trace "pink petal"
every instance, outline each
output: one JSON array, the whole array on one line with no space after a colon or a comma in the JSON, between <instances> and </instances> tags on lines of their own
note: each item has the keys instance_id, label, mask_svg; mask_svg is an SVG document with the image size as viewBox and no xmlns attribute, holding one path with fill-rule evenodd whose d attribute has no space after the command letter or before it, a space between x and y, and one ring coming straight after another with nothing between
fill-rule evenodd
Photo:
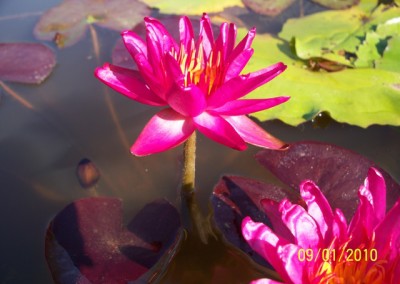
<instances>
[{"instance_id":1,"label":"pink petal","mask_svg":"<svg viewBox=\"0 0 400 284\"><path fill-rule=\"evenodd\" d=\"M333 234L333 236L337 238L341 244L348 240L348 233L347 235L348 230L347 221L343 213L340 209L336 208L334 212L334 221L332 230Z\"/></svg>"},{"instance_id":2,"label":"pink petal","mask_svg":"<svg viewBox=\"0 0 400 284\"><path fill-rule=\"evenodd\" d=\"M242 75L234 78L223 84L222 86L209 96L208 103L209 107L214 108L221 106L227 102L235 100L242 97L246 95L255 89L271 80L281 73L286 69L286 65L282 63L278 63L263 69L246 75Z\"/></svg>"},{"instance_id":3,"label":"pink petal","mask_svg":"<svg viewBox=\"0 0 400 284\"><path fill-rule=\"evenodd\" d=\"M120 67L107 63L100 67L95 70L95 76L108 86L128 97L141 103L156 106L161 106L166 105L166 102L153 93L149 89L143 82L140 73L136 71Z\"/></svg>"},{"instance_id":4,"label":"pink petal","mask_svg":"<svg viewBox=\"0 0 400 284\"><path fill-rule=\"evenodd\" d=\"M212 28L210 20L207 14L204 13L201 19L200 24L200 28L199 39L203 46L204 51L206 56L206 58L208 58L210 54L214 44L214 40Z\"/></svg>"},{"instance_id":5,"label":"pink petal","mask_svg":"<svg viewBox=\"0 0 400 284\"><path fill-rule=\"evenodd\" d=\"M400 254L400 198L395 204L389 211L382 222L377 226L375 233L376 239L375 238L376 243L375 247L378 251L380 256L390 253L390 259L392 260Z\"/></svg>"},{"instance_id":6,"label":"pink petal","mask_svg":"<svg viewBox=\"0 0 400 284\"><path fill-rule=\"evenodd\" d=\"M243 139L245 141L250 144L261 147L272 149L280 149L286 144L268 133L259 126L249 118L243 115L244 116L223 116L233 127L236 131Z\"/></svg>"},{"instance_id":7,"label":"pink petal","mask_svg":"<svg viewBox=\"0 0 400 284\"><path fill-rule=\"evenodd\" d=\"M145 42L135 33L129 30L126 30L121 33L122 38L125 46L133 58L138 54L143 54L147 59L147 48Z\"/></svg>"},{"instance_id":8,"label":"pink petal","mask_svg":"<svg viewBox=\"0 0 400 284\"><path fill-rule=\"evenodd\" d=\"M268 218L271 222L271 224L275 233L282 238L286 239L287 241L291 243L295 243L295 238L287 227L282 221L282 215L280 211L279 210L279 203L269 199L265 199L261 200L261 205Z\"/></svg>"},{"instance_id":9,"label":"pink petal","mask_svg":"<svg viewBox=\"0 0 400 284\"><path fill-rule=\"evenodd\" d=\"M228 57L229 57L233 50L236 39L236 27L234 24L222 23L220 27L220 33L216 41L216 45L218 50L222 53L222 61L226 61Z\"/></svg>"},{"instance_id":10,"label":"pink petal","mask_svg":"<svg viewBox=\"0 0 400 284\"><path fill-rule=\"evenodd\" d=\"M296 245L288 243L275 234L270 228L261 223L253 222L248 216L242 220L242 234L245 240L247 241L251 248L265 258L274 268L285 282L290 283L306 283L307 276L304 272L304 268L307 262L299 260L298 251L300 247Z\"/></svg>"},{"instance_id":11,"label":"pink petal","mask_svg":"<svg viewBox=\"0 0 400 284\"><path fill-rule=\"evenodd\" d=\"M247 146L244 141L230 124L222 117L205 112L193 118L195 124L199 131L209 138L217 142L237 150L245 150Z\"/></svg>"},{"instance_id":12,"label":"pink petal","mask_svg":"<svg viewBox=\"0 0 400 284\"><path fill-rule=\"evenodd\" d=\"M191 23L187 16L185 16L180 19L179 23L180 41L183 46L185 49L186 53L189 53L191 49L191 44L194 38L193 28Z\"/></svg>"},{"instance_id":13,"label":"pink petal","mask_svg":"<svg viewBox=\"0 0 400 284\"><path fill-rule=\"evenodd\" d=\"M282 278L285 281L290 282L290 278L284 266L284 264L280 254L280 250L282 250L282 247L290 243L276 235L269 227L262 223L252 221L250 217L245 217L242 222L242 234L244 238L253 250L255 251L270 263Z\"/></svg>"},{"instance_id":14,"label":"pink petal","mask_svg":"<svg viewBox=\"0 0 400 284\"><path fill-rule=\"evenodd\" d=\"M198 115L204 111L206 107L206 102L205 95L197 86L193 85L189 87L183 88L178 87L180 86L175 85L171 91L167 100L169 105L176 111L184 116L194 117Z\"/></svg>"},{"instance_id":15,"label":"pink petal","mask_svg":"<svg viewBox=\"0 0 400 284\"><path fill-rule=\"evenodd\" d=\"M294 236L296 240L296 244L301 247L306 248L319 248L322 244L322 237L317 224L313 218L306 212L304 208L297 204L293 204L287 200L283 200L280 204L280 209L282 213L282 220L286 225Z\"/></svg>"},{"instance_id":16,"label":"pink petal","mask_svg":"<svg viewBox=\"0 0 400 284\"><path fill-rule=\"evenodd\" d=\"M262 279L255 280L251 282L249 283L251 284L282 284L282 282L280 282L273 280L264 278Z\"/></svg>"},{"instance_id":17,"label":"pink petal","mask_svg":"<svg viewBox=\"0 0 400 284\"><path fill-rule=\"evenodd\" d=\"M137 156L143 156L164 151L177 146L186 140L194 132L195 128L193 122L187 119L178 113L168 107L154 115L142 131L132 147L131 148L131 153Z\"/></svg>"},{"instance_id":18,"label":"pink petal","mask_svg":"<svg viewBox=\"0 0 400 284\"><path fill-rule=\"evenodd\" d=\"M307 206L307 211L310 216L312 216L318 225L321 233L325 241L325 245L328 246L331 242L333 238L332 226L334 219L333 211L329 203L319 188L311 181L303 181L300 186L300 193Z\"/></svg>"},{"instance_id":19,"label":"pink petal","mask_svg":"<svg viewBox=\"0 0 400 284\"><path fill-rule=\"evenodd\" d=\"M162 23L155 19L150 17L145 17L145 23L147 32L147 36L149 36L158 43L161 48L160 52L164 53L169 52L173 50L178 51L178 46L173 38L169 33L167 29L164 27Z\"/></svg>"},{"instance_id":20,"label":"pink petal","mask_svg":"<svg viewBox=\"0 0 400 284\"><path fill-rule=\"evenodd\" d=\"M230 62L234 60L237 56L245 50L250 48L253 40L255 36L256 32L256 28L254 26L248 33L239 43L228 58L228 62Z\"/></svg>"},{"instance_id":21,"label":"pink petal","mask_svg":"<svg viewBox=\"0 0 400 284\"><path fill-rule=\"evenodd\" d=\"M379 171L374 168L370 168L368 172L368 176L364 183L364 187L371 193L372 200L370 201L372 204L376 218L380 221L385 217L386 211L386 186L385 181L382 175Z\"/></svg>"},{"instance_id":22,"label":"pink petal","mask_svg":"<svg viewBox=\"0 0 400 284\"><path fill-rule=\"evenodd\" d=\"M287 97L281 96L283 97L279 97L264 99L248 99L236 100L228 102L222 106L214 109L212 110L222 115L227 115L234 116L248 114L259 111L274 107L285 102L291 98Z\"/></svg>"},{"instance_id":23,"label":"pink petal","mask_svg":"<svg viewBox=\"0 0 400 284\"><path fill-rule=\"evenodd\" d=\"M224 81L226 82L235 77L239 75L248 62L252 56L254 52L253 48L248 48L236 56L229 64L226 70L226 73Z\"/></svg>"}]
</instances>

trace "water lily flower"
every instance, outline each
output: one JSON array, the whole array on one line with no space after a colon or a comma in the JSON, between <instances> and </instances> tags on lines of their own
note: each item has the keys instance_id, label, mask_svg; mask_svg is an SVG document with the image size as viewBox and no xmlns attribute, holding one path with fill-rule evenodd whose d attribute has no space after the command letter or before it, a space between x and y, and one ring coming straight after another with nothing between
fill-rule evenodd
<instances>
[{"instance_id":1,"label":"water lily flower","mask_svg":"<svg viewBox=\"0 0 400 284\"><path fill-rule=\"evenodd\" d=\"M270 108L287 101L290 97L279 97L263 99L240 99L250 92L269 81L285 70L286 66L282 62L252 73L241 75L241 72L253 54L251 44L255 36L255 28L251 29L245 37L235 46L236 38L236 28L234 24L222 23L218 37L215 41L209 17L205 14L201 17L199 37L195 41L192 25L187 17L182 17L179 23L180 43L176 42L161 23L157 20L149 17L145 18L146 34L146 42L132 31L122 31L122 37L127 49L137 64L138 70L127 69L106 63L95 71L95 76L107 85L131 99L147 105L163 107L147 124L130 150L134 155L141 156L161 152L185 142L194 131L198 130L210 139L235 149L243 151L246 147L246 142L257 146L276 149L282 147L283 143L266 132L246 116L247 114Z\"/></svg>"},{"instance_id":2,"label":"water lily flower","mask_svg":"<svg viewBox=\"0 0 400 284\"><path fill-rule=\"evenodd\" d=\"M300 186L300 193L305 206L294 204L285 199L278 204L268 199L262 202L263 208L270 219L273 229L262 223L255 222L248 217L243 220L242 227L243 236L252 248L269 262L275 269L284 283L304 284L309 283L361 283L390 284L398 283L400 275L400 198L386 214L386 187L385 182L380 172L374 168L370 168L368 175L358 193L360 202L349 225L340 209L333 210L319 188L311 180L304 181ZM271 279L261 279L251 282L253 284L282 283Z\"/></svg>"}]
</instances>

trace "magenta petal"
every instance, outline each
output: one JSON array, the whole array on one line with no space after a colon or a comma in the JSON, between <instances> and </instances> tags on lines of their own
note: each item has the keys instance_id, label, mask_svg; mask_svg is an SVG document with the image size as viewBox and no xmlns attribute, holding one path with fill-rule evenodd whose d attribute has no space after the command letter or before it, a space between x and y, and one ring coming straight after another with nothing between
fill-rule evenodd
<instances>
[{"instance_id":1,"label":"magenta petal","mask_svg":"<svg viewBox=\"0 0 400 284\"><path fill-rule=\"evenodd\" d=\"M194 132L195 128L193 122L187 119L172 109L168 108L161 111L154 115L142 131L132 147L131 148L131 153L137 156L143 156L160 152L167 150L176 146L187 140L190 135Z\"/></svg>"},{"instance_id":2,"label":"magenta petal","mask_svg":"<svg viewBox=\"0 0 400 284\"><path fill-rule=\"evenodd\" d=\"M248 33L239 43L228 58L228 62L232 61L235 58L241 53L245 50L250 48L253 40L255 37L256 31L257 30L253 27Z\"/></svg>"},{"instance_id":3,"label":"magenta petal","mask_svg":"<svg viewBox=\"0 0 400 284\"><path fill-rule=\"evenodd\" d=\"M270 221L275 233L282 238L286 239L288 242L293 243L295 242L295 238L287 227L282 221L282 215L280 211L279 210L279 203L278 203L273 200L268 199L264 199L262 200L261 201L261 205L268 218Z\"/></svg>"},{"instance_id":4,"label":"magenta petal","mask_svg":"<svg viewBox=\"0 0 400 284\"><path fill-rule=\"evenodd\" d=\"M199 115L193 118L195 124L199 131L209 138L217 142L237 150L245 150L247 146L244 141L232 126L223 118L217 115L213 115L207 112L204 112Z\"/></svg>"},{"instance_id":5,"label":"magenta petal","mask_svg":"<svg viewBox=\"0 0 400 284\"><path fill-rule=\"evenodd\" d=\"M309 215L317 222L320 231L323 237L327 242L325 245L328 246L332 239L332 225L334 218L333 212L331 207L329 203L319 188L311 181L304 181L300 186L300 193L307 206L307 210Z\"/></svg>"},{"instance_id":6,"label":"magenta petal","mask_svg":"<svg viewBox=\"0 0 400 284\"><path fill-rule=\"evenodd\" d=\"M236 100L228 102L222 106L212 110L217 112L222 115L232 115L232 116L249 114L255 112L267 109L276 106L285 102L291 98L287 97L281 96L283 97L279 97L264 99L248 99Z\"/></svg>"},{"instance_id":7,"label":"magenta petal","mask_svg":"<svg viewBox=\"0 0 400 284\"><path fill-rule=\"evenodd\" d=\"M166 102L149 90L142 80L139 72L121 67L116 66L106 63L102 67L95 69L95 76L108 86L128 97L141 103L156 106L161 106L166 105Z\"/></svg>"},{"instance_id":8,"label":"magenta petal","mask_svg":"<svg viewBox=\"0 0 400 284\"><path fill-rule=\"evenodd\" d=\"M378 221L382 221L385 216L386 212L386 186L385 181L382 175L379 171L374 168L369 168L368 175L364 183L364 187L370 192L372 199L371 201L374 208L374 212L376 217Z\"/></svg>"},{"instance_id":9,"label":"magenta petal","mask_svg":"<svg viewBox=\"0 0 400 284\"><path fill-rule=\"evenodd\" d=\"M285 200L280 203L282 215L282 220L286 225L294 236L296 240L296 244L304 248L316 248L322 245L321 241L322 237L317 224L313 218L306 212L304 208L297 204L293 204L287 200Z\"/></svg>"},{"instance_id":10,"label":"magenta petal","mask_svg":"<svg viewBox=\"0 0 400 284\"><path fill-rule=\"evenodd\" d=\"M248 143L257 146L272 149L280 149L286 144L274 137L267 132L259 126L249 118L243 115L244 116L223 116L225 120L229 122L240 136Z\"/></svg>"},{"instance_id":11,"label":"magenta petal","mask_svg":"<svg viewBox=\"0 0 400 284\"><path fill-rule=\"evenodd\" d=\"M222 23L220 27L220 33L216 41L216 45L218 50L221 51L222 55L222 61L226 61L228 57L229 57L233 50L236 39L236 27L234 24Z\"/></svg>"},{"instance_id":12,"label":"magenta petal","mask_svg":"<svg viewBox=\"0 0 400 284\"><path fill-rule=\"evenodd\" d=\"M230 61L228 66L226 70L225 80L224 81L226 82L235 77L239 75L248 62L252 56L254 52L253 48L249 48L243 51Z\"/></svg>"},{"instance_id":13,"label":"magenta petal","mask_svg":"<svg viewBox=\"0 0 400 284\"><path fill-rule=\"evenodd\" d=\"M188 53L190 52L192 42L194 38L193 28L191 23L188 17L185 16L180 19L179 23L180 41L181 45L185 48L185 52Z\"/></svg>"},{"instance_id":14,"label":"magenta petal","mask_svg":"<svg viewBox=\"0 0 400 284\"><path fill-rule=\"evenodd\" d=\"M397 257L400 253L400 198L386 215L384 219L377 227L375 231L376 235L375 243L376 243L375 247L381 255L388 253L390 253L390 259Z\"/></svg>"},{"instance_id":15,"label":"magenta petal","mask_svg":"<svg viewBox=\"0 0 400 284\"><path fill-rule=\"evenodd\" d=\"M171 91L169 96L167 99L169 105L176 111L184 116L194 117L198 115L203 112L206 107L205 95L197 86L193 85L189 87L183 88L179 88L181 87L175 85Z\"/></svg>"},{"instance_id":16,"label":"magenta petal","mask_svg":"<svg viewBox=\"0 0 400 284\"><path fill-rule=\"evenodd\" d=\"M234 78L226 82L222 86L209 96L208 103L209 107L216 108L221 106L227 102L235 100L242 97L246 95L255 89L271 80L277 76L281 73L286 69L286 65L282 63L278 63L263 69L246 75L242 75Z\"/></svg>"},{"instance_id":17,"label":"magenta petal","mask_svg":"<svg viewBox=\"0 0 400 284\"><path fill-rule=\"evenodd\" d=\"M125 46L133 58L138 54L143 54L147 59L147 50L146 43L135 33L131 31L127 30L121 33L122 38Z\"/></svg>"},{"instance_id":18,"label":"magenta petal","mask_svg":"<svg viewBox=\"0 0 400 284\"><path fill-rule=\"evenodd\" d=\"M203 14L203 15L200 22L200 30L199 39L203 46L204 51L206 56L206 58L208 58L214 45L214 40L212 28L210 20L207 14Z\"/></svg>"},{"instance_id":19,"label":"magenta petal","mask_svg":"<svg viewBox=\"0 0 400 284\"><path fill-rule=\"evenodd\" d=\"M150 36L153 40L157 42L161 48L160 51L163 53L169 52L173 50L178 51L178 46L173 38L165 28L162 23L155 19L150 17L146 17L145 19L145 23L147 32L147 36Z\"/></svg>"},{"instance_id":20,"label":"magenta petal","mask_svg":"<svg viewBox=\"0 0 400 284\"><path fill-rule=\"evenodd\" d=\"M277 281L265 278L261 279L255 280L251 282L249 283L251 284L282 284L282 282Z\"/></svg>"},{"instance_id":21,"label":"magenta petal","mask_svg":"<svg viewBox=\"0 0 400 284\"><path fill-rule=\"evenodd\" d=\"M262 223L253 222L250 217L245 217L242 222L242 234L245 240L247 241L251 248L267 260L274 268L282 278L285 282L292 283L291 278L288 274L288 272L293 273L293 271L286 270L284 261L285 255L282 255L285 246L292 245L277 235L268 227Z\"/></svg>"}]
</instances>

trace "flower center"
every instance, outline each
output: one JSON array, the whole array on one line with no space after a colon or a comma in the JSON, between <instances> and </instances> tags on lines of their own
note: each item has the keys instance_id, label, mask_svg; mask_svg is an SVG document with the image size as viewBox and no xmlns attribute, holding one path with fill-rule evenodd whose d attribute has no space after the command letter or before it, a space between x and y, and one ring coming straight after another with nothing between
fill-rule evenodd
<instances>
[{"instance_id":1,"label":"flower center","mask_svg":"<svg viewBox=\"0 0 400 284\"><path fill-rule=\"evenodd\" d=\"M209 94L217 88L223 83L223 66L221 58L221 52L212 49L207 59L202 42L200 42L197 48L196 48L193 38L187 51L182 43L179 52L175 57L180 65L182 73L184 74L184 83L186 87L192 84L198 85L205 93Z\"/></svg>"},{"instance_id":2,"label":"flower center","mask_svg":"<svg viewBox=\"0 0 400 284\"><path fill-rule=\"evenodd\" d=\"M368 249L364 246L356 249L351 249L347 248L347 243L336 251L335 259L333 259L317 264L317 271L311 278L315 280L319 283L336 284L390 284L395 283L394 274L394 269L400 260L399 256L393 261L388 261L386 256L382 259L377 259L377 252L372 244ZM337 257L343 253L343 257L340 259Z\"/></svg>"}]
</instances>

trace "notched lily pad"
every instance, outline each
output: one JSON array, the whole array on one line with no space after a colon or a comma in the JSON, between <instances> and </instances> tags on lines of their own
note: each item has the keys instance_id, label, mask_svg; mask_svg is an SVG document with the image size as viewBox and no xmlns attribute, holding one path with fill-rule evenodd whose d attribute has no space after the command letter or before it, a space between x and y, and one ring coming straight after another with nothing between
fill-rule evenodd
<instances>
[{"instance_id":1,"label":"notched lily pad","mask_svg":"<svg viewBox=\"0 0 400 284\"><path fill-rule=\"evenodd\" d=\"M255 12L260 14L270 16L274 16L278 15L292 4L296 0L242 0L245 6L249 8Z\"/></svg>"},{"instance_id":2,"label":"notched lily pad","mask_svg":"<svg viewBox=\"0 0 400 284\"><path fill-rule=\"evenodd\" d=\"M54 51L45 45L37 43L0 43L0 80L22 83L40 84L43 81L50 75L56 63Z\"/></svg>"},{"instance_id":3,"label":"notched lily pad","mask_svg":"<svg viewBox=\"0 0 400 284\"><path fill-rule=\"evenodd\" d=\"M122 204L120 199L105 197L97 197L78 200L69 205L56 216L50 224L46 236L46 258L55 282L68 284L77 283L125 283L139 278L153 266L160 258L177 240L180 233L180 221L178 212L173 206L164 200L159 200L149 204L141 210L125 229L122 223Z\"/></svg>"},{"instance_id":4,"label":"notched lily pad","mask_svg":"<svg viewBox=\"0 0 400 284\"><path fill-rule=\"evenodd\" d=\"M121 30L130 29L138 23L142 21L144 17L150 14L150 9L140 1L132 0L65 0L59 5L52 8L42 15L34 30L34 34L38 39L45 40L55 40L59 47L65 47L73 45L83 37L89 24L93 24L120 32Z\"/></svg>"},{"instance_id":5,"label":"notched lily pad","mask_svg":"<svg viewBox=\"0 0 400 284\"><path fill-rule=\"evenodd\" d=\"M258 161L275 175L285 184L289 187L284 189L276 185L266 184L262 182L246 178L231 176L223 177L214 189L212 200L215 223L226 239L234 245L249 254L256 262L265 265L265 261L248 247L241 234L241 223L244 216L249 216L254 220L261 222L273 227L260 204L262 199L270 199L278 202L285 198L302 205L299 194L299 186L302 181L309 179L314 181L325 195L333 208L341 208L348 221L352 217L359 202L358 189L363 183L367 175L368 169L372 166L378 169L384 176L387 187L387 209L391 208L400 195L400 187L386 172L364 157L346 149L333 145L315 142L298 142L290 145L287 149L282 151L270 150L264 150L258 153L256 157Z\"/></svg>"}]
</instances>

